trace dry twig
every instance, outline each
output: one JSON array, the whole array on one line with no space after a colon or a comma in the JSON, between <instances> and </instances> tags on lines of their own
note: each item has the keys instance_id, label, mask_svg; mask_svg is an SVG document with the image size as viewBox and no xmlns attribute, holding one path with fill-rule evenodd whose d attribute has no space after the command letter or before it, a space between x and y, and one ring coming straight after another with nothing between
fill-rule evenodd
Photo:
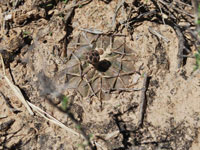
<instances>
[{"instance_id":1,"label":"dry twig","mask_svg":"<svg viewBox=\"0 0 200 150\"><path fill-rule=\"evenodd\" d=\"M68 28L69 25L68 25L70 21L70 19L75 9L76 4L76 0L73 1L74 8L73 6L69 12L68 12L67 16L64 17L65 21L65 31L67 32ZM66 33L65 37L64 38L64 48L61 54L62 57L65 57L67 55L67 51L68 37L67 38L68 33Z\"/></svg>"},{"instance_id":2,"label":"dry twig","mask_svg":"<svg viewBox=\"0 0 200 150\"><path fill-rule=\"evenodd\" d=\"M117 14L120 9L124 4L125 0L122 0L122 1L118 3L115 13L112 20L113 31L115 31L116 27L116 20Z\"/></svg>"},{"instance_id":3,"label":"dry twig","mask_svg":"<svg viewBox=\"0 0 200 150\"><path fill-rule=\"evenodd\" d=\"M147 83L148 81L148 77L146 73L144 75L144 79L142 91L141 96L140 108L140 112L139 123L138 124L141 128L143 125L144 115L146 111L147 100L146 97L147 85L148 87Z\"/></svg>"},{"instance_id":4,"label":"dry twig","mask_svg":"<svg viewBox=\"0 0 200 150\"><path fill-rule=\"evenodd\" d=\"M199 3L198 0L192 0L192 3L194 11L195 18L195 22L197 25L197 30L199 30L200 26L198 23L199 18L200 18L198 10Z\"/></svg>"},{"instance_id":5,"label":"dry twig","mask_svg":"<svg viewBox=\"0 0 200 150\"><path fill-rule=\"evenodd\" d=\"M153 29L153 28L150 27L148 28L151 33L155 35L160 39L162 39L167 43L171 42L170 41L169 39L165 37L161 34Z\"/></svg>"},{"instance_id":6,"label":"dry twig","mask_svg":"<svg viewBox=\"0 0 200 150\"><path fill-rule=\"evenodd\" d=\"M91 29L79 28L79 30L83 31L94 34L101 34L102 36L103 32L102 31L95 29Z\"/></svg>"},{"instance_id":7,"label":"dry twig","mask_svg":"<svg viewBox=\"0 0 200 150\"><path fill-rule=\"evenodd\" d=\"M185 46L184 45L185 41L184 36L180 29L181 28L179 28L176 26L174 27L179 40L179 44L178 49L179 47L177 56L178 60L178 68L180 68L183 64L183 57L179 57L183 55L184 48Z\"/></svg>"},{"instance_id":8,"label":"dry twig","mask_svg":"<svg viewBox=\"0 0 200 150\"><path fill-rule=\"evenodd\" d=\"M139 91L143 90L143 88L141 89L127 88L112 88L103 92L107 93L118 92L118 93L123 92L128 92Z\"/></svg>"},{"instance_id":9,"label":"dry twig","mask_svg":"<svg viewBox=\"0 0 200 150\"><path fill-rule=\"evenodd\" d=\"M189 16L193 18L194 16L195 15L190 15L192 14L186 12L186 11L180 9L173 5L171 4L173 3L166 3L165 1L161 0L158 1L167 7L169 8L167 9L171 8L181 13Z\"/></svg>"}]
</instances>

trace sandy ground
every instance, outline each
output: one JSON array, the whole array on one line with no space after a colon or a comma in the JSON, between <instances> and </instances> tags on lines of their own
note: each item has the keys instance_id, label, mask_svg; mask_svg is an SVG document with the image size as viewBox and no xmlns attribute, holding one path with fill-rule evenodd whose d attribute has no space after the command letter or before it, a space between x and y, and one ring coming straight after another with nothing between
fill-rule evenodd
<instances>
[{"instance_id":1,"label":"sandy ground","mask_svg":"<svg viewBox=\"0 0 200 150\"><path fill-rule=\"evenodd\" d=\"M91 145L98 150L165 150L169 149L176 150L198 150L200 146L200 75L198 71L194 72L195 58L188 58L181 67L178 67L180 58L178 58L180 38L167 16L163 17L143 15L156 9L152 1L137 1L127 0L122 6L120 1L114 0L110 2L97 0L91 1L79 1L75 4L71 1L51 1L27 0L15 5L15 0L8 3L4 1L0 2L0 17L1 21L0 44L0 50L4 59L6 70L6 75L21 91L25 99L54 117L69 128L81 134L77 135L47 120L35 111L34 115L30 115L26 108L16 96L3 77L3 69L1 64L0 96L0 149L19 149L28 150L59 149L64 150L91 149ZM141 104L142 90L145 74L149 77L146 95L147 102L144 116L143 127L139 126L141 111ZM102 64L97 67L88 63L85 56L89 51L102 49L104 53L99 57ZM184 37L191 55L196 52L194 39L184 31ZM180 14L175 17L180 19L178 24L183 25L189 24L191 19L187 22ZM192 4L187 4L184 8L188 13L192 12ZM63 108L64 95L67 99L67 106ZM110 63L106 71L101 71L102 67ZM130 22L126 23L129 18L133 18ZM82 137L85 133L88 140ZM164 18L167 23L162 23ZM92 142L90 147L88 141Z\"/></svg>"}]
</instances>

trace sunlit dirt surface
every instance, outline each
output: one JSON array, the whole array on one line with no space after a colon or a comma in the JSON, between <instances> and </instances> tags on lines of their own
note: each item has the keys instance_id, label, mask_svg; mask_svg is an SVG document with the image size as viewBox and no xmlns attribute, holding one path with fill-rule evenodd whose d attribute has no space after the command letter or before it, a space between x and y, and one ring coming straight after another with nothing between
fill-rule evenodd
<instances>
[{"instance_id":1,"label":"sunlit dirt surface","mask_svg":"<svg viewBox=\"0 0 200 150\"><path fill-rule=\"evenodd\" d=\"M195 59L188 58L182 67L178 68L179 39L174 28L173 23L165 13L159 18L160 9L155 16L153 10L157 9L153 2L144 0L139 2L130 0L125 1L124 5L120 6L121 1L112 0L111 2L107 1L94 0L88 3L79 0L66 26L65 20L75 4L70 1L34 1L28 0L18 3L15 9L15 0L8 4L5 0L0 2L0 17L1 21L0 48L4 58L7 76L21 89L25 98L51 115L70 128L79 133L81 127L97 150L156 150L164 150L168 149L179 150L197 150L200 146L200 91L200 74L193 71ZM65 150L84 149L90 149L87 142L83 138L69 132L46 120L37 113L31 116L12 91L1 75L0 86L1 95L0 100L0 149L23 149L32 150L61 149ZM141 96L145 74L149 75L149 83L146 93L147 105L142 128L138 126L141 102ZM95 66L88 63L85 57L89 51L103 49L99 63ZM194 38L184 31L187 45L191 55L195 53ZM183 26L193 21L189 16L180 18L182 13L178 12L179 24ZM67 107L69 116L59 110L63 108L63 96L68 98ZM181 4L179 9L184 6L184 10L192 15L192 5L188 2L186 6ZM4 25L4 19L9 14L13 15ZM66 56L61 56L66 47ZM7 102L9 101L13 109Z\"/></svg>"}]
</instances>

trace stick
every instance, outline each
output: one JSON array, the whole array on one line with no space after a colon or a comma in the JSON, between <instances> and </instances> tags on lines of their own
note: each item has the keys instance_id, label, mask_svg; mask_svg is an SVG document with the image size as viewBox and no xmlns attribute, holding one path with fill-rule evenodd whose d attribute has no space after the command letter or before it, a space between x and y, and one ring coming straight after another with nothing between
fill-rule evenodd
<instances>
[{"instance_id":1,"label":"stick","mask_svg":"<svg viewBox=\"0 0 200 150\"><path fill-rule=\"evenodd\" d=\"M179 39L179 47L177 56L178 60L178 68L179 68L182 66L183 62L183 57L178 57L181 56L183 55L184 45L185 41L184 36L180 29L181 28L179 28L176 26L174 26L174 28Z\"/></svg>"},{"instance_id":2,"label":"stick","mask_svg":"<svg viewBox=\"0 0 200 150\"><path fill-rule=\"evenodd\" d=\"M183 2L182 2L179 0L174 0L174 2L179 3L183 5L191 8L192 6ZM193 1L194 0L192 0L192 1Z\"/></svg>"},{"instance_id":3,"label":"stick","mask_svg":"<svg viewBox=\"0 0 200 150\"><path fill-rule=\"evenodd\" d=\"M108 90L103 91L106 93L111 93L115 91L120 92L118 93L123 92L128 92L139 91L143 90L143 88L141 89L127 88L112 88Z\"/></svg>"},{"instance_id":4,"label":"stick","mask_svg":"<svg viewBox=\"0 0 200 150\"><path fill-rule=\"evenodd\" d=\"M169 4L163 1L164 0L160 0L158 1L169 8L167 9L171 8L179 12L187 15L193 18L195 16L193 15L192 15L183 10L182 10L178 8L173 5L172 4L172 3Z\"/></svg>"},{"instance_id":5,"label":"stick","mask_svg":"<svg viewBox=\"0 0 200 150\"><path fill-rule=\"evenodd\" d=\"M115 11L115 13L112 20L112 26L114 26L113 29L114 32L116 28L116 20L117 14L119 10L123 5L125 1L126 0L121 0L123 1L119 2Z\"/></svg>"},{"instance_id":6,"label":"stick","mask_svg":"<svg viewBox=\"0 0 200 150\"><path fill-rule=\"evenodd\" d=\"M146 112L146 107L147 103L146 94L147 88L148 84L147 86L148 77L146 73L145 72L144 76L143 89L142 87L141 99L140 108L140 112L139 116L140 114L139 121L138 125L141 127L143 126L144 116L144 115Z\"/></svg>"},{"instance_id":7,"label":"stick","mask_svg":"<svg viewBox=\"0 0 200 150\"><path fill-rule=\"evenodd\" d=\"M66 34L64 40L64 48L61 54L62 58L63 57L67 56L67 47L68 41L67 37L68 39L67 35L68 35L67 31L69 26L68 25L68 24L73 13L75 9L75 6L74 7L73 6L67 16L65 16L65 28ZM75 5L76 5L76 0L74 0L73 3Z\"/></svg>"},{"instance_id":8,"label":"stick","mask_svg":"<svg viewBox=\"0 0 200 150\"><path fill-rule=\"evenodd\" d=\"M199 30L200 26L198 23L198 21L200 17L198 12L198 8L199 4L198 0L192 0L192 4L194 11L195 18L195 22L197 25L197 30Z\"/></svg>"},{"instance_id":9,"label":"stick","mask_svg":"<svg viewBox=\"0 0 200 150\"><path fill-rule=\"evenodd\" d=\"M91 29L79 28L79 30L83 31L94 34L105 34L101 31L96 29Z\"/></svg>"},{"instance_id":10,"label":"stick","mask_svg":"<svg viewBox=\"0 0 200 150\"><path fill-rule=\"evenodd\" d=\"M165 26L165 21L163 15L164 14L159 4L160 3L157 3L158 7L160 10L163 23Z\"/></svg>"},{"instance_id":11,"label":"stick","mask_svg":"<svg viewBox=\"0 0 200 150\"><path fill-rule=\"evenodd\" d=\"M148 29L152 34L156 35L159 39L163 39L166 43L169 43L171 41L169 39L165 37L161 34L150 27Z\"/></svg>"}]
</instances>

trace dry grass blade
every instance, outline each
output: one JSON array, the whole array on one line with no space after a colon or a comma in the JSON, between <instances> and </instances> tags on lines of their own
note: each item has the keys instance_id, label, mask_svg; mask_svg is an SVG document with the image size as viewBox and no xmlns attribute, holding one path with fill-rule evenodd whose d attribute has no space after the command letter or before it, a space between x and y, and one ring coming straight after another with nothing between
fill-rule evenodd
<instances>
[{"instance_id":1,"label":"dry grass blade","mask_svg":"<svg viewBox=\"0 0 200 150\"><path fill-rule=\"evenodd\" d=\"M24 97L19 88L12 83L5 75L4 77L6 81L13 91L14 93L18 98L24 105L27 109L31 115L35 115L34 114L27 102Z\"/></svg>"},{"instance_id":2,"label":"dry grass blade","mask_svg":"<svg viewBox=\"0 0 200 150\"><path fill-rule=\"evenodd\" d=\"M7 75L5 73L5 67L3 59L2 54L0 54L2 67L3 71L3 76Z\"/></svg>"},{"instance_id":3,"label":"dry grass blade","mask_svg":"<svg viewBox=\"0 0 200 150\"><path fill-rule=\"evenodd\" d=\"M24 105L32 116L33 115L35 114L33 113L32 109L38 113L43 117L49 121L50 121L64 129L69 132L74 134L75 135L83 137L82 135L76 132L70 128L69 128L59 121L52 116L47 113L38 107L31 103L25 100L25 97L24 99L23 95L18 87L13 84L6 76L5 72L5 68L2 55L0 55L2 63L3 72L3 76L8 84L10 86L14 93Z\"/></svg>"},{"instance_id":4,"label":"dry grass blade","mask_svg":"<svg viewBox=\"0 0 200 150\"><path fill-rule=\"evenodd\" d=\"M24 97L19 88L12 83L7 77L5 71L5 65L4 64L2 55L0 55L1 57L2 65L3 69L3 73L4 75L3 76L5 79L7 83L13 91L14 93L18 98L24 105L27 109L31 115L35 115L34 114L27 102Z\"/></svg>"},{"instance_id":5,"label":"dry grass blade","mask_svg":"<svg viewBox=\"0 0 200 150\"><path fill-rule=\"evenodd\" d=\"M38 113L43 117L49 121L50 121L55 124L59 126L69 132L74 134L75 135L83 137L82 136L82 135L73 130L74 129L69 128L55 118L44 111L38 107L33 104L29 102L28 103L32 108L32 109Z\"/></svg>"}]
</instances>

